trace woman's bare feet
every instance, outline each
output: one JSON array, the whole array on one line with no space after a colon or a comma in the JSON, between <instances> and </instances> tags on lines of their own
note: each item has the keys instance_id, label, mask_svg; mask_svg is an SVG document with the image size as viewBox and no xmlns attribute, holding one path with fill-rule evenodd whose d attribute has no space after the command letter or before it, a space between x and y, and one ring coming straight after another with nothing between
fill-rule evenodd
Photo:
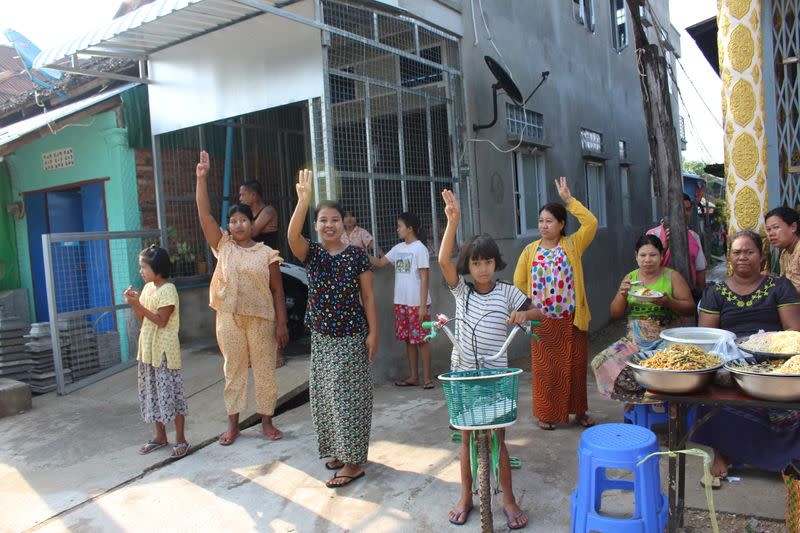
<instances>
[{"instance_id":1,"label":"woman's bare feet","mask_svg":"<svg viewBox=\"0 0 800 533\"><path fill-rule=\"evenodd\" d=\"M275 427L272 423L272 416L262 416L262 432L264 436L271 440L280 440L283 436L282 432Z\"/></svg>"},{"instance_id":2,"label":"woman's bare feet","mask_svg":"<svg viewBox=\"0 0 800 533\"><path fill-rule=\"evenodd\" d=\"M712 476L722 478L726 478L728 475L728 461L726 457L715 448L712 462L710 466L710 472Z\"/></svg>"}]
</instances>

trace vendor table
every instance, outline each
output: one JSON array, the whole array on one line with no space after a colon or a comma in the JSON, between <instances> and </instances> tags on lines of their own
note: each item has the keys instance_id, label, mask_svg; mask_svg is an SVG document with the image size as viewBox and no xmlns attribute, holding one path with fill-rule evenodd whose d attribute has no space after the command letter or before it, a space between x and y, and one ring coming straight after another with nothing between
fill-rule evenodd
<instances>
[{"instance_id":1,"label":"vendor table","mask_svg":"<svg viewBox=\"0 0 800 533\"><path fill-rule=\"evenodd\" d=\"M800 410L800 402L780 402L756 399L745 394L738 388L725 388L712 385L702 392L691 394L669 394L652 391L648 391L645 396L646 399L668 402L669 407L668 436L668 446L671 451L685 449L687 437L686 424L686 413L691 405L704 405L714 407L756 407L781 410L791 409ZM678 454L678 456L669 458L668 482L669 514L667 532L676 533L683 525L683 514L685 502L685 454Z\"/></svg>"}]
</instances>

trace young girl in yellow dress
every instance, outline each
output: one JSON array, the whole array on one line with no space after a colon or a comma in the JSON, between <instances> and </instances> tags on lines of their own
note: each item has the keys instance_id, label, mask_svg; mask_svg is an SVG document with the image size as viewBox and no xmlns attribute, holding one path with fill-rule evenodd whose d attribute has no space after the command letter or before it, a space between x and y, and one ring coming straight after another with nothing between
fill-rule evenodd
<instances>
[{"instance_id":1,"label":"young girl in yellow dress","mask_svg":"<svg viewBox=\"0 0 800 533\"><path fill-rule=\"evenodd\" d=\"M179 298L175 287L169 280L171 265L168 253L165 249L152 245L139 254L140 274L146 283L140 294L130 287L124 293L124 298L141 324L138 347L138 385L141 414L146 423L155 423L155 436L139 449L139 454L147 454L168 444L166 424L175 420L176 442L170 457L179 458L185 456L189 448L184 432L187 408L181 372L181 355L178 334L180 324L179 317Z\"/></svg>"}]
</instances>

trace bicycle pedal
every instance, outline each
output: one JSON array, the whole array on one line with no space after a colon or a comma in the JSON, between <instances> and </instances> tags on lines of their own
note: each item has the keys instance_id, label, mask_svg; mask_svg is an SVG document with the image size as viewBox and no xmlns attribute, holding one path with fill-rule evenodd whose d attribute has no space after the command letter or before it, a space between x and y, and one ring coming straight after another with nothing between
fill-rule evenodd
<instances>
[{"instance_id":1,"label":"bicycle pedal","mask_svg":"<svg viewBox=\"0 0 800 533\"><path fill-rule=\"evenodd\" d=\"M519 458L515 456L510 456L509 458L510 468L514 469L518 469L522 467L522 460Z\"/></svg>"}]
</instances>

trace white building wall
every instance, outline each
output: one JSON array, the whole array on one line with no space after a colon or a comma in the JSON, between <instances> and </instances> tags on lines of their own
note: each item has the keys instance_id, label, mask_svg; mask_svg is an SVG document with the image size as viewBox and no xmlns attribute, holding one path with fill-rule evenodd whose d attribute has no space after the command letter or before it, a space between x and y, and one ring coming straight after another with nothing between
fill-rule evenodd
<instances>
[{"instance_id":1,"label":"white building wall","mask_svg":"<svg viewBox=\"0 0 800 533\"><path fill-rule=\"evenodd\" d=\"M177 45L153 54L150 63L150 74L153 81L149 88L151 124L153 134L159 134L264 109L321 96L323 91L322 49L319 30L278 16L265 14ZM286 9L309 18L314 19L313 1L305 0Z\"/></svg>"}]
</instances>

